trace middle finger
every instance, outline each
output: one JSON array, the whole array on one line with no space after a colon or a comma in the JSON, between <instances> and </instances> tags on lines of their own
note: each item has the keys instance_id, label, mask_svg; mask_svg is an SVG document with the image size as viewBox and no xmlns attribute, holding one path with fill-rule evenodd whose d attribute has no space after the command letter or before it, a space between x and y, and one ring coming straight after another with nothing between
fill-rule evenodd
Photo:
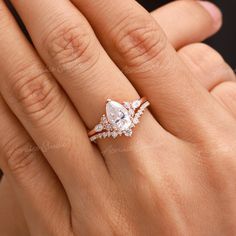
<instances>
[{"instance_id":1,"label":"middle finger","mask_svg":"<svg viewBox=\"0 0 236 236\"><path fill-rule=\"evenodd\" d=\"M203 87L199 85L195 77L184 64L168 41L160 26L153 19L148 12L144 9L135 1L129 0L125 1L113 0L98 0L95 2L91 0L72 0L89 20L93 26L100 40L109 54L140 93L145 93L151 101L153 113L162 125L165 128L173 134L184 139L189 139L189 131L186 127L187 122L195 131L196 137L199 133L199 127L205 128L205 122L209 122L213 125L212 120L216 118L220 108L214 109L216 103ZM220 122L217 121L213 128L217 127ZM212 114L209 113L209 107L212 107Z\"/></svg>"}]
</instances>

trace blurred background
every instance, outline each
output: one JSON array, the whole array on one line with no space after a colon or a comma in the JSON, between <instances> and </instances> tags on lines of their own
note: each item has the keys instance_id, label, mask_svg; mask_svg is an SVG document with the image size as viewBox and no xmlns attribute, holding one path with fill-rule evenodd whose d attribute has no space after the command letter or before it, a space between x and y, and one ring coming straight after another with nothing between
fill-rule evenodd
<instances>
[{"instance_id":1,"label":"blurred background","mask_svg":"<svg viewBox=\"0 0 236 236\"><path fill-rule=\"evenodd\" d=\"M214 48L220 53L236 72L236 17L236 0L216 0L210 2L214 3L219 6L223 13L224 19L224 24L220 32L214 36L210 39L205 42L210 45ZM164 0L137 0L137 1L150 11L151 11L167 3L171 2L172 1Z\"/></svg>"}]
</instances>

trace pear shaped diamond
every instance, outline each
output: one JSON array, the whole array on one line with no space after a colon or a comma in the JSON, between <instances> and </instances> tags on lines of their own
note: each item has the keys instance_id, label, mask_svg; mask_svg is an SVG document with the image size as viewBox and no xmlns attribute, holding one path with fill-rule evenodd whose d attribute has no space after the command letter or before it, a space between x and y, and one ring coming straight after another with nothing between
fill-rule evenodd
<instances>
[{"instance_id":1,"label":"pear shaped diamond","mask_svg":"<svg viewBox=\"0 0 236 236\"><path fill-rule=\"evenodd\" d=\"M113 127L115 129L122 131L128 130L132 124L132 122L130 118L128 110L122 105L120 103L113 101L108 101L106 105L106 112L107 118L109 122Z\"/></svg>"}]
</instances>

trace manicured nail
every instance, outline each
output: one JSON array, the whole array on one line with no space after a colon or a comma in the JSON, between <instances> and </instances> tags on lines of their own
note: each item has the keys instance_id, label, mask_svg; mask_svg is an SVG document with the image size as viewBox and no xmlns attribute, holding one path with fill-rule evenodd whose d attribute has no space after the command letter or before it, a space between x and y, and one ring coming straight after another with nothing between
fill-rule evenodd
<instances>
[{"instance_id":1,"label":"manicured nail","mask_svg":"<svg viewBox=\"0 0 236 236\"><path fill-rule=\"evenodd\" d=\"M210 2L206 1L198 1L208 12L211 16L213 20L216 27L219 28L222 24L222 13L218 7L214 4Z\"/></svg>"}]
</instances>

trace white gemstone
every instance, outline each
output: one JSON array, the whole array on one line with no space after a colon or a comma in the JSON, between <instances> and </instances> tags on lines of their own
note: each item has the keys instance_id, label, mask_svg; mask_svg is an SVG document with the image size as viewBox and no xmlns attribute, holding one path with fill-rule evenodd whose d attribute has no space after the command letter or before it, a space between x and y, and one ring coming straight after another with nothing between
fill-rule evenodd
<instances>
[{"instance_id":1,"label":"white gemstone","mask_svg":"<svg viewBox=\"0 0 236 236\"><path fill-rule=\"evenodd\" d=\"M122 136L121 135L123 134L122 131L118 131L118 135Z\"/></svg>"},{"instance_id":2,"label":"white gemstone","mask_svg":"<svg viewBox=\"0 0 236 236\"><path fill-rule=\"evenodd\" d=\"M107 133L103 133L103 138L106 138L107 137Z\"/></svg>"},{"instance_id":3,"label":"white gemstone","mask_svg":"<svg viewBox=\"0 0 236 236\"><path fill-rule=\"evenodd\" d=\"M108 129L108 131L112 129L112 126L110 124L106 124L105 127L107 131Z\"/></svg>"},{"instance_id":4,"label":"white gemstone","mask_svg":"<svg viewBox=\"0 0 236 236\"><path fill-rule=\"evenodd\" d=\"M114 130L111 134L114 139L118 136L118 132L117 134Z\"/></svg>"},{"instance_id":5,"label":"white gemstone","mask_svg":"<svg viewBox=\"0 0 236 236\"><path fill-rule=\"evenodd\" d=\"M128 109L130 109L131 105L129 102L124 102L124 107Z\"/></svg>"},{"instance_id":6,"label":"white gemstone","mask_svg":"<svg viewBox=\"0 0 236 236\"><path fill-rule=\"evenodd\" d=\"M130 129L134 128L135 126L135 124L133 122L132 125L131 124Z\"/></svg>"},{"instance_id":7,"label":"white gemstone","mask_svg":"<svg viewBox=\"0 0 236 236\"><path fill-rule=\"evenodd\" d=\"M132 105L133 109L137 109L141 104L141 101L139 100L137 100L133 102Z\"/></svg>"},{"instance_id":8,"label":"white gemstone","mask_svg":"<svg viewBox=\"0 0 236 236\"><path fill-rule=\"evenodd\" d=\"M140 117L143 113L140 109L137 114L138 114Z\"/></svg>"},{"instance_id":9,"label":"white gemstone","mask_svg":"<svg viewBox=\"0 0 236 236\"><path fill-rule=\"evenodd\" d=\"M106 104L106 114L109 122L115 129L123 131L129 129L132 123L130 118L128 110L122 105L120 103L113 101L111 101Z\"/></svg>"},{"instance_id":10,"label":"white gemstone","mask_svg":"<svg viewBox=\"0 0 236 236\"><path fill-rule=\"evenodd\" d=\"M108 123L107 119L105 115L103 115L101 119L101 123L103 124L107 124Z\"/></svg>"},{"instance_id":11,"label":"white gemstone","mask_svg":"<svg viewBox=\"0 0 236 236\"><path fill-rule=\"evenodd\" d=\"M139 123L139 120L136 116L133 120L133 122L135 125Z\"/></svg>"},{"instance_id":12,"label":"white gemstone","mask_svg":"<svg viewBox=\"0 0 236 236\"><path fill-rule=\"evenodd\" d=\"M133 116L135 112L133 111L135 110L131 109L130 108L129 113L132 117Z\"/></svg>"},{"instance_id":13,"label":"white gemstone","mask_svg":"<svg viewBox=\"0 0 236 236\"><path fill-rule=\"evenodd\" d=\"M130 129L131 130L127 130L124 132L125 136L130 137L132 136L132 130Z\"/></svg>"},{"instance_id":14,"label":"white gemstone","mask_svg":"<svg viewBox=\"0 0 236 236\"><path fill-rule=\"evenodd\" d=\"M97 132L101 132L103 129L103 125L101 124L99 124L95 126L95 131Z\"/></svg>"}]
</instances>

